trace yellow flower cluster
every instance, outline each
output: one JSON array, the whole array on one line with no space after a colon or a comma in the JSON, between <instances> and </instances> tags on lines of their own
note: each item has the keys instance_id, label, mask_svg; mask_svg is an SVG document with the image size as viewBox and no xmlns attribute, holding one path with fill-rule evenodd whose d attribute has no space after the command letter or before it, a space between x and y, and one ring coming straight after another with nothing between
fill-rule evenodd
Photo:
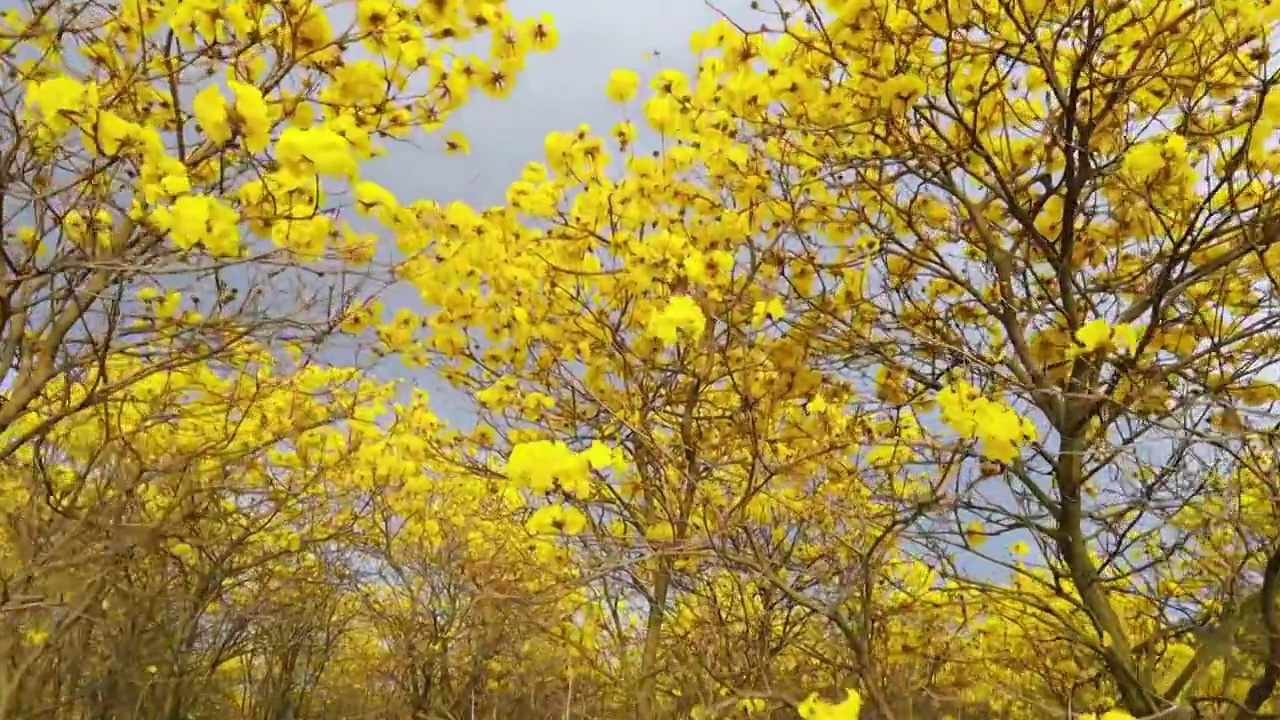
<instances>
[{"instance_id":1,"label":"yellow flower cluster","mask_svg":"<svg viewBox=\"0 0 1280 720\"><path fill-rule=\"evenodd\" d=\"M1174 133L1169 133L1160 138L1136 144L1125 154L1121 168L1137 182L1146 183L1163 176L1166 181L1175 180L1185 183L1194 182L1195 178L1189 160L1186 138Z\"/></svg>"},{"instance_id":2,"label":"yellow flower cluster","mask_svg":"<svg viewBox=\"0 0 1280 720\"><path fill-rule=\"evenodd\" d=\"M944 388L937 393L936 398L943 421L963 438L979 440L981 456L989 460L1011 463L1018 455L1019 445L1036 440L1037 435L1036 428L1029 418L1020 415L1010 407L982 396L978 390L961 380Z\"/></svg>"},{"instance_id":3,"label":"yellow flower cluster","mask_svg":"<svg viewBox=\"0 0 1280 720\"><path fill-rule=\"evenodd\" d=\"M861 695L855 690L846 688L846 699L838 703L828 703L819 699L816 694L812 694L799 705L798 713L803 720L858 720L862 703Z\"/></svg>"},{"instance_id":4,"label":"yellow flower cluster","mask_svg":"<svg viewBox=\"0 0 1280 720\"><path fill-rule=\"evenodd\" d=\"M1094 713L1087 713L1077 716L1076 720L1134 720L1132 714L1120 708L1114 708L1099 715Z\"/></svg>"},{"instance_id":5,"label":"yellow flower cluster","mask_svg":"<svg viewBox=\"0 0 1280 720\"><path fill-rule=\"evenodd\" d=\"M580 510L574 507L565 505L548 505L537 509L526 522L526 527L532 534L553 534L562 533L567 536L573 536L581 532L586 527L586 517Z\"/></svg>"},{"instance_id":6,"label":"yellow flower cluster","mask_svg":"<svg viewBox=\"0 0 1280 720\"><path fill-rule=\"evenodd\" d=\"M1111 324L1099 317L1090 321L1076 331L1075 338L1083 353L1101 353L1122 352L1131 355L1137 352L1138 338L1137 330L1130 324Z\"/></svg>"},{"instance_id":7,"label":"yellow flower cluster","mask_svg":"<svg viewBox=\"0 0 1280 720\"><path fill-rule=\"evenodd\" d=\"M681 332L693 340L699 338L705 330L706 320L696 301L686 296L678 296L671 299L666 306L655 318L649 327L648 332L665 345L674 345L678 340Z\"/></svg>"},{"instance_id":8,"label":"yellow flower cluster","mask_svg":"<svg viewBox=\"0 0 1280 720\"><path fill-rule=\"evenodd\" d=\"M575 453L565 443L558 441L538 440L518 444L511 451L503 469L507 478L517 486L528 489L536 493L544 493L557 489L571 496L586 499L592 495L592 471L622 468L624 461L621 453L595 441L586 451Z\"/></svg>"}]
</instances>

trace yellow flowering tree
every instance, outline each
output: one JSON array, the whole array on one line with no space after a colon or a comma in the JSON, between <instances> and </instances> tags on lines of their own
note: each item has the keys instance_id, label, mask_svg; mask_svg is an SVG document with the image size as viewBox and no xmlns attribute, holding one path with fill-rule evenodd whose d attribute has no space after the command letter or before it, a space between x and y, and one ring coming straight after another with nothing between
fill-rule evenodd
<instances>
[{"instance_id":1,"label":"yellow flowering tree","mask_svg":"<svg viewBox=\"0 0 1280 720\"><path fill-rule=\"evenodd\" d=\"M1014 611L1042 618L1085 655L1083 673L1137 716L1192 702L1249 714L1270 703L1278 679L1264 648L1241 649L1235 628L1274 625L1277 557L1271 513L1272 486L1269 411L1276 398L1272 267L1277 259L1274 60L1266 38L1278 19L1271 8L1220 14L1216 7L1165 1L1108 6L1072 1L1009 5L965 1L879 5L853 0L782 7L759 24L723 21L691 40L701 59L696 77L663 70L643 108L648 125L696 163L721 164L705 183L762 212L731 251L737 259L769 257L783 292L784 321L811 336L808 364L860 378L875 411L921 420L876 456L881 470L904 480L923 476L938 484L932 507L900 534L927 547L921 557L960 587L978 588L989 601L1011 590L989 581L995 571L1015 577ZM1014 560L990 541L1003 536L1032 539L1038 557ZM1166 650L1189 645L1195 657L1170 672ZM1208 689L1200 682L1226 667L1229 678ZM955 565L962 555L984 566L980 573ZM1053 702L1072 707L1069 683ZM1230 636L1210 652L1205 636Z\"/></svg>"},{"instance_id":2,"label":"yellow flowering tree","mask_svg":"<svg viewBox=\"0 0 1280 720\"><path fill-rule=\"evenodd\" d=\"M1272 715L1280 676L1280 491L1275 476L1277 188L1274 9L1231 2L1051 0L790 0L719 21L690 37L695 69L616 69L600 92L619 108L615 125L552 132L495 208L398 197L371 177L366 161L443 124L474 93L505 96L529 52L552 49L558 36L545 17L520 18L496 0L46 3L17 6L0 17L0 60L15 83L0 90L3 251L0 283L0 717L764 718L843 720L951 716L1139 718ZM411 381L378 380L380 357L451 383L476 416L450 426ZM466 133L450 127L438 140L446 152L468 153ZM449 46L487 40L485 58Z\"/></svg>"},{"instance_id":3,"label":"yellow flowering tree","mask_svg":"<svg viewBox=\"0 0 1280 720\"><path fill-rule=\"evenodd\" d=\"M743 25L726 19L691 39L698 71L615 72L605 92L628 111L606 135L585 127L547 137L545 156L510 187L506 208L456 211L468 220L434 267L413 268L410 279L437 305L426 344L448 377L486 409L483 437L514 458L536 441L543 468L599 442L623 453L627 467L616 472L589 460L595 485L518 473L511 478L566 505L538 516L551 528L662 540L683 557L702 550L813 605L781 549L798 532L814 533L820 553L835 553L842 532L873 586L895 553L938 569L939 601L973 591L997 623L1033 616L1071 644L1070 659L1101 694L1142 717L1191 701L1254 713L1271 699L1277 679L1264 656L1249 656L1234 643L1168 671L1166 651L1239 626L1252 597L1272 623L1275 542L1257 522L1270 523L1266 413L1275 399L1271 268L1276 252L1271 50L1262 40L1275 22L1271 9L1223 15L1211 7L1164 1L1103 7L1084 2L984 6L970 2L880 6L858 1L787 5ZM640 668L662 665L664 610L695 559L662 560L641 585L649 615ZM826 602L829 619L847 626L868 700L889 711L872 650L879 599L863 581L857 626ZM1076 707L1078 683L1050 683L1019 703ZM824 529L821 486L842 483L855 503ZM658 682L646 671L637 702L651 716ZM1228 664L1232 680L1206 691L1201 682ZM663 140L656 154L636 149L653 133ZM994 541L1005 538L1023 545L1015 559ZM848 573L819 592L845 594ZM1034 634L1009 649L1035 653ZM1242 501L1257 521L1241 523Z\"/></svg>"},{"instance_id":4,"label":"yellow flowering tree","mask_svg":"<svg viewBox=\"0 0 1280 720\"><path fill-rule=\"evenodd\" d=\"M475 91L504 95L528 52L552 45L555 31L545 20L515 18L498 2L404 4L379 0L347 3L131 3L126 9L46 3L6 11L3 35L6 71L22 83L5 97L7 178L5 339L0 362L10 377L0 427L7 429L29 412L48 381L81 374L115 350L147 355L146 371L101 378L89 402L111 396L154 370L217 355L245 338L269 343L272 352L297 344L309 354L339 326L381 321L360 304L390 277L379 269L374 233L356 231L360 215L388 230L419 223L422 207L403 206L360 171L360 164L421 130L434 130ZM490 58L455 56L443 39L491 35ZM19 434L9 432L3 452L7 456L58 415Z\"/></svg>"},{"instance_id":5,"label":"yellow flowering tree","mask_svg":"<svg viewBox=\"0 0 1280 720\"><path fill-rule=\"evenodd\" d=\"M305 715L308 700L325 696L321 670L355 643L343 640L365 609L352 587L378 509L409 476L421 486L422 441L438 428L424 407L394 404L403 392L365 375L375 351L398 342L417 316L380 317L375 296L395 278L377 236L407 238L434 206L425 200L400 202L368 176L364 162L437 128L474 95L505 96L529 53L553 48L557 33L546 17L516 17L500 2L169 2L50 2L11 3L0 18L0 63L8 80L0 94L3 251L0 326L0 590L5 668L0 673L0 718L69 711L93 716L208 717ZM479 55L455 53L450 43L487 40ZM342 338L381 325L377 345Z\"/></svg>"}]
</instances>

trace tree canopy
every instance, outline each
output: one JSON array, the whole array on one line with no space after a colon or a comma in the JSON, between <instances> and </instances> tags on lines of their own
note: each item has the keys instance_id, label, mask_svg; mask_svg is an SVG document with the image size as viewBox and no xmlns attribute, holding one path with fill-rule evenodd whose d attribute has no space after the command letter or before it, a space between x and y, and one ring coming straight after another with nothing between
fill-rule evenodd
<instances>
[{"instance_id":1,"label":"tree canopy","mask_svg":"<svg viewBox=\"0 0 1280 720\"><path fill-rule=\"evenodd\" d=\"M397 196L369 171L373 158L418 143L465 155L470 141L449 115L468 102L502 102L533 53L556 51L555 21L491 0L23 0L0 16L0 367L0 718L213 720L573 718L866 720L1268 718L1280 711L1280 467L1274 411L1280 399L1280 99L1279 4L1212 0L776 0L722 18L689 38L690 67L616 69L601 92L617 105L616 125L552 132L494 208ZM469 419L438 416L421 385L438 377L466 401Z\"/></svg>"}]
</instances>

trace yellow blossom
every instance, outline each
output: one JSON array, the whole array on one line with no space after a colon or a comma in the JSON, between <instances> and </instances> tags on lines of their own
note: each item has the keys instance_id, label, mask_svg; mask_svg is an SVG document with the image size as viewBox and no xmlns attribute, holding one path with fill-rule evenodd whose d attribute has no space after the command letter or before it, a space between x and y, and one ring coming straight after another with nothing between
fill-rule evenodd
<instances>
[{"instance_id":1,"label":"yellow blossom","mask_svg":"<svg viewBox=\"0 0 1280 720\"><path fill-rule=\"evenodd\" d=\"M633 98L640 84L640 77L635 71L624 69L618 69L611 73L606 90L606 96L612 101L621 103L626 102Z\"/></svg>"}]
</instances>

